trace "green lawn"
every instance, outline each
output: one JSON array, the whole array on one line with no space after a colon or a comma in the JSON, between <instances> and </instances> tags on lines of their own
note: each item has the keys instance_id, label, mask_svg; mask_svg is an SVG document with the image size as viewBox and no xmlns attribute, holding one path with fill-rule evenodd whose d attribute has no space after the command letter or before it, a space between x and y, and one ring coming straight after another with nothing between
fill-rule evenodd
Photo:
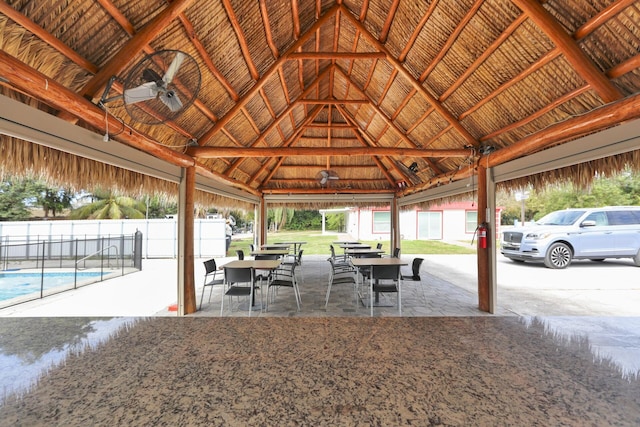
<instances>
[{"instance_id":1,"label":"green lawn","mask_svg":"<svg viewBox=\"0 0 640 427\"><path fill-rule=\"evenodd\" d=\"M286 232L270 233L268 236L268 243L276 243L286 241L302 241L306 242L302 247L305 255L329 255L329 245L340 238L335 234L328 234L322 235L320 231L308 231L296 232L284 231ZM475 247L468 242L461 242L461 244L450 244L434 240L406 240L401 242L401 253L406 255L413 254L472 254L476 252ZM249 251L249 246L252 242L250 238L241 239L234 237L228 255L230 256L235 255L235 251L239 249L244 250L247 255ZM383 245L383 249L388 253L390 252L389 241L381 241ZM374 248L379 241L363 241L363 243L371 244ZM339 248L335 248L341 252Z\"/></svg>"}]
</instances>

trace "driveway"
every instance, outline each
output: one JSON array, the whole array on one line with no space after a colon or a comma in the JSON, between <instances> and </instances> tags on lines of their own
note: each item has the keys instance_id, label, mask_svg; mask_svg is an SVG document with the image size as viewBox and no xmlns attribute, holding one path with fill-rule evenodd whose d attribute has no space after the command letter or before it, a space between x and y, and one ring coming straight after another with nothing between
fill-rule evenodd
<instances>
[{"instance_id":1,"label":"driveway","mask_svg":"<svg viewBox=\"0 0 640 427\"><path fill-rule=\"evenodd\" d=\"M640 316L640 268L634 266L631 260L609 260L599 263L588 261L574 261L568 268L561 270L548 269L541 264L525 263L516 263L497 254L497 303L500 311L507 310L519 315L558 316ZM477 271L475 255L426 255L425 267L430 273L472 292L477 292Z\"/></svg>"}]
</instances>

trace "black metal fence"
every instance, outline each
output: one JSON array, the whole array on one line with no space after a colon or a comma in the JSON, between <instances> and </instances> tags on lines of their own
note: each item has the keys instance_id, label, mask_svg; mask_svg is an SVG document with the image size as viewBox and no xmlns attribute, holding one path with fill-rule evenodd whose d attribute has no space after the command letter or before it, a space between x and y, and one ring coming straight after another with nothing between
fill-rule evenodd
<instances>
[{"instance_id":1,"label":"black metal fence","mask_svg":"<svg viewBox=\"0 0 640 427\"><path fill-rule=\"evenodd\" d=\"M0 307L12 305L68 290L92 283L142 270L142 233L138 231L134 235L104 236L96 238L49 240L30 243L10 244L0 243ZM63 284L58 284L60 275L65 275L67 279ZM24 278L25 283L19 283L19 278ZM34 282L39 282L39 287L34 288ZM50 279L55 275L57 280ZM22 285L22 289L15 288Z\"/></svg>"}]
</instances>

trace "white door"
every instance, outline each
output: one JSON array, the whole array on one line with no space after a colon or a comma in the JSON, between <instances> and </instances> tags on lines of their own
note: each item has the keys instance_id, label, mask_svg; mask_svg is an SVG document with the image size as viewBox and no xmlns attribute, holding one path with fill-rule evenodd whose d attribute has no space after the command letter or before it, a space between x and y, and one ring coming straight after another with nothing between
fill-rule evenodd
<instances>
[{"instance_id":1,"label":"white door","mask_svg":"<svg viewBox=\"0 0 640 427\"><path fill-rule=\"evenodd\" d=\"M426 211L424 212L418 212L418 231L417 236L418 240L428 240L433 239L438 240L442 240L442 212L436 211Z\"/></svg>"}]
</instances>

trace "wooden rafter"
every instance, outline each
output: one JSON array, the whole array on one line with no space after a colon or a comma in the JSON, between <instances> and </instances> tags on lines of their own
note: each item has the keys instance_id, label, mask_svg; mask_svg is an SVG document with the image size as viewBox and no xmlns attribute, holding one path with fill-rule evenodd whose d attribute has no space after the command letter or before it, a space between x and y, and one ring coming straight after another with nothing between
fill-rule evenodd
<instances>
[{"instance_id":1,"label":"wooden rafter","mask_svg":"<svg viewBox=\"0 0 640 427\"><path fill-rule=\"evenodd\" d=\"M458 78L449 88L442 93L438 99L442 103L461 86L484 62L487 59L510 37L513 33L527 18L526 14L522 14L514 20L482 53Z\"/></svg>"},{"instance_id":2,"label":"wooden rafter","mask_svg":"<svg viewBox=\"0 0 640 427\"><path fill-rule=\"evenodd\" d=\"M214 147L191 147L187 149L188 153L196 158L251 157L321 156L352 156L363 155L368 156L372 155L379 156L408 156L420 158L429 157L467 157L470 151L463 149L443 149L439 150L433 149L411 148L377 147L277 147L277 150L272 147L263 148L261 147L236 147L216 146Z\"/></svg>"},{"instance_id":3,"label":"wooden rafter","mask_svg":"<svg viewBox=\"0 0 640 427\"><path fill-rule=\"evenodd\" d=\"M178 17L190 39L205 64L209 70L225 89L234 101L238 100L239 96L237 92L226 78L218 69L213 62L209 54L197 35L193 26L184 13L180 13Z\"/></svg>"},{"instance_id":4,"label":"wooden rafter","mask_svg":"<svg viewBox=\"0 0 640 427\"><path fill-rule=\"evenodd\" d=\"M298 0L291 0L292 21L293 23L293 37L296 41L300 36L300 20L299 15Z\"/></svg>"},{"instance_id":5,"label":"wooden rafter","mask_svg":"<svg viewBox=\"0 0 640 427\"><path fill-rule=\"evenodd\" d=\"M94 97L113 75L118 75L130 62L137 55L142 51L145 46L163 30L167 27L169 23L178 17L194 0L175 0L169 4L166 8L152 19L123 46L93 77L80 91L80 96Z\"/></svg>"},{"instance_id":6,"label":"wooden rafter","mask_svg":"<svg viewBox=\"0 0 640 427\"><path fill-rule=\"evenodd\" d=\"M301 104L315 104L326 105L347 104L368 104L372 101L368 100L356 99L299 99L297 102Z\"/></svg>"},{"instance_id":7,"label":"wooden rafter","mask_svg":"<svg viewBox=\"0 0 640 427\"><path fill-rule=\"evenodd\" d=\"M559 23L551 16L537 0L514 0L514 3L532 19L545 33L561 51L575 70L599 95L606 103L623 98L620 92L582 51L570 35L566 33Z\"/></svg>"},{"instance_id":8,"label":"wooden rafter","mask_svg":"<svg viewBox=\"0 0 640 427\"><path fill-rule=\"evenodd\" d=\"M235 116L240 109L256 95L259 91L280 68L284 62L282 55L265 73L225 115L223 116L200 138L199 142L202 146L210 139ZM289 53L294 52L305 43L315 30L325 24L336 12L342 6L338 5L334 5L318 20L288 49L284 56Z\"/></svg>"},{"instance_id":9,"label":"wooden rafter","mask_svg":"<svg viewBox=\"0 0 640 427\"><path fill-rule=\"evenodd\" d=\"M243 57L251 75L254 80L258 80L260 76L256 67L251 57L247 41L243 31L231 4L230 0L222 0L223 5L233 29L236 35Z\"/></svg>"},{"instance_id":10,"label":"wooden rafter","mask_svg":"<svg viewBox=\"0 0 640 427\"><path fill-rule=\"evenodd\" d=\"M393 128L393 129L408 146L415 148L417 148L417 144L416 144L390 119L386 115L378 106L371 102L371 107L374 111L385 123ZM352 86L357 90L362 97L368 98L368 95L353 82L351 82ZM437 174L440 170L435 164L428 159L425 159L429 165L434 171ZM342 69L336 66L340 73L348 80L351 80Z\"/></svg>"},{"instance_id":11,"label":"wooden rafter","mask_svg":"<svg viewBox=\"0 0 640 427\"><path fill-rule=\"evenodd\" d=\"M393 0L392 4L389 7L389 12L385 21L382 27L378 40L382 43L386 43L387 38L392 24L394 20L400 1L401 0Z\"/></svg>"},{"instance_id":12,"label":"wooden rafter","mask_svg":"<svg viewBox=\"0 0 640 427\"><path fill-rule=\"evenodd\" d=\"M420 82L416 80L392 54L356 19L348 13L344 13L356 28L358 28L365 37L380 51L385 53L387 57L387 61L395 68L399 71L402 76L434 107L443 118L453 125L456 130L468 143L478 146L478 142L443 105L439 102L424 88Z\"/></svg>"},{"instance_id":13,"label":"wooden rafter","mask_svg":"<svg viewBox=\"0 0 640 427\"><path fill-rule=\"evenodd\" d=\"M414 30L410 37L405 46L399 55L398 59L400 62L404 62L408 53L413 46L424 26L433 13L437 5L439 0L433 0L430 4L427 10Z\"/></svg>"},{"instance_id":14,"label":"wooden rafter","mask_svg":"<svg viewBox=\"0 0 640 427\"><path fill-rule=\"evenodd\" d=\"M309 60L330 60L343 59L347 60L370 59L383 59L386 57L384 53L380 52L293 52L286 56L286 60L298 60L302 59Z\"/></svg>"},{"instance_id":15,"label":"wooden rafter","mask_svg":"<svg viewBox=\"0 0 640 427\"><path fill-rule=\"evenodd\" d=\"M26 16L16 10L4 1L0 1L0 12L27 30L78 65L92 73L99 71L97 66L81 56L75 51L38 25Z\"/></svg>"},{"instance_id":16,"label":"wooden rafter","mask_svg":"<svg viewBox=\"0 0 640 427\"><path fill-rule=\"evenodd\" d=\"M601 12L594 16L585 23L574 33L573 37L575 40L579 40L596 30L596 29L634 3L636 3L636 0L617 0L601 11Z\"/></svg>"},{"instance_id":17,"label":"wooden rafter","mask_svg":"<svg viewBox=\"0 0 640 427\"><path fill-rule=\"evenodd\" d=\"M278 115L275 119L258 137L250 146L254 147L263 142L265 137L274 129L278 127L281 121L290 115L297 104L292 102L280 115ZM314 89L318 85L320 80L329 72L326 69L315 81L311 83L307 89L299 97L304 97ZM245 159L239 158L234 161L225 172L225 175L229 176Z\"/></svg>"},{"instance_id":18,"label":"wooden rafter","mask_svg":"<svg viewBox=\"0 0 640 427\"><path fill-rule=\"evenodd\" d=\"M279 57L279 51L274 42L266 4L266 0L259 0L259 4L263 22L264 26L267 43L271 51L275 60Z\"/></svg>"}]
</instances>

